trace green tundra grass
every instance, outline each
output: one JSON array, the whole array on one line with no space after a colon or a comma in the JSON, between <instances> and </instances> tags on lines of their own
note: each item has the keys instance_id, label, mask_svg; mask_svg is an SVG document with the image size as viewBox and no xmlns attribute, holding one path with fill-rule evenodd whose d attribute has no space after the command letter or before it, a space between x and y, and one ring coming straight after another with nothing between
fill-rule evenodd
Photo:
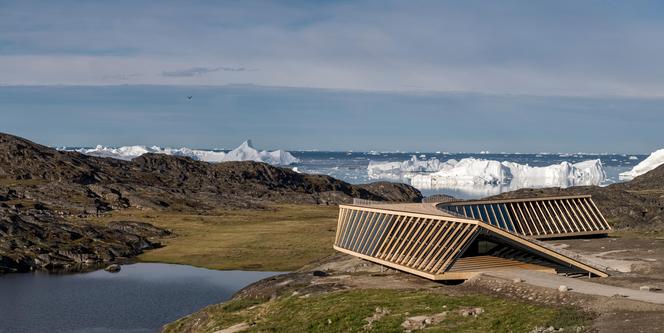
<instances>
[{"instance_id":1,"label":"green tundra grass","mask_svg":"<svg viewBox=\"0 0 664 333\"><path fill-rule=\"evenodd\" d=\"M470 296L449 296L431 291L414 291L374 289L359 289L307 296L298 295L282 297L264 302L246 299L235 300L222 304L210 306L194 314L167 325L164 332L213 332L242 323L249 323L246 332L403 332L402 324L406 318L419 315L429 315L446 312L445 319L418 332L527 332L538 326L543 327L552 326L574 332L576 327L585 325L589 319L585 315L570 308L536 306L516 301L478 295ZM480 307L485 311L477 316L462 316L458 310L467 307ZM366 319L374 315L377 307L387 309L388 313L369 325Z\"/></svg>"},{"instance_id":2,"label":"green tundra grass","mask_svg":"<svg viewBox=\"0 0 664 333\"><path fill-rule=\"evenodd\" d=\"M237 270L286 271L295 270L312 261L331 254L337 220L337 206L297 205L279 205L266 210L220 210L201 215L166 212L130 210L118 211L103 215L92 222L102 223L115 220L127 220L147 222L173 231L174 235L163 240L164 247L146 252L137 258L142 261L183 264L214 269Z\"/></svg>"}]
</instances>

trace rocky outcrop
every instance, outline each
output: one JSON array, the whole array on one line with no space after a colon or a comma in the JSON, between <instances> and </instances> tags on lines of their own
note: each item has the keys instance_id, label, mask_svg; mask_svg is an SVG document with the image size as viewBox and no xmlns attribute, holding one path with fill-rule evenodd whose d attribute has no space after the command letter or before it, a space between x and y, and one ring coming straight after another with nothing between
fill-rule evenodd
<instances>
[{"instance_id":1,"label":"rocky outcrop","mask_svg":"<svg viewBox=\"0 0 664 333\"><path fill-rule=\"evenodd\" d=\"M203 213L218 208L259 208L275 203L336 204L350 202L354 197L375 200L418 202L422 196L418 190L404 184L382 183L354 185L323 175L308 175L258 162L229 162L214 164L193 160L189 158L156 154L146 154L129 161L88 156L79 153L58 151L15 136L0 133L0 273L41 269L67 269L76 265L106 263L137 255L144 250L159 246L158 239L169 233L148 224L128 221L112 222L106 225L72 222L71 216L80 218L129 208Z\"/></svg>"},{"instance_id":2,"label":"rocky outcrop","mask_svg":"<svg viewBox=\"0 0 664 333\"><path fill-rule=\"evenodd\" d=\"M0 210L0 273L29 271L39 269L49 269L78 270L83 266L89 266L107 262L112 262L137 255L148 249L160 247L159 238L167 236L170 232L145 223L126 221L113 222L106 225L95 225L87 223L72 223L66 222L49 210L31 209L21 209L4 205Z\"/></svg>"},{"instance_id":3,"label":"rocky outcrop","mask_svg":"<svg viewBox=\"0 0 664 333\"><path fill-rule=\"evenodd\" d=\"M131 207L140 208L206 211L215 208L259 207L268 203L299 203L334 204L350 202L353 197L375 200L414 202L421 200L421 193L411 186L384 182L364 185L354 185L323 175L308 175L258 162L228 162L215 164L193 160L189 158L159 154L146 154L129 161L87 156L79 153L58 151L15 136L0 133L0 180L14 180L13 186L0 185L0 198L11 189L15 196L40 200L47 206L67 214L92 214Z\"/></svg>"}]
</instances>

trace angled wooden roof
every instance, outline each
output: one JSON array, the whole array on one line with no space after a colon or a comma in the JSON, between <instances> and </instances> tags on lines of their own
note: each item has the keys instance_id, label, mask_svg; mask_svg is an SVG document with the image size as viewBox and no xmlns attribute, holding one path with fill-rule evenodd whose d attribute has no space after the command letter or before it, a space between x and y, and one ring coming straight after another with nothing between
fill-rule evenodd
<instances>
[{"instance_id":1,"label":"angled wooden roof","mask_svg":"<svg viewBox=\"0 0 664 333\"><path fill-rule=\"evenodd\" d=\"M342 252L348 253L374 262L435 280L448 279L463 279L477 273L460 267L489 267L495 262L505 262L511 259L485 258L486 264L480 259L475 259L475 265L455 265L460 257L477 237L481 235L498 239L512 247L524 249L555 262L571 267L577 271L586 272L601 276L607 276L604 272L515 234L481 221L457 216L437 209L435 204L382 204L380 205L341 205L334 248ZM521 267L539 268L544 267L535 264L527 265L522 263ZM551 270L550 266L541 270Z\"/></svg>"},{"instance_id":2,"label":"angled wooden roof","mask_svg":"<svg viewBox=\"0 0 664 333\"><path fill-rule=\"evenodd\" d=\"M438 208L458 216L479 220L511 232L534 238L550 238L597 234L605 234L612 229L588 194L581 196L571 196L519 199L463 201L437 204Z\"/></svg>"}]
</instances>

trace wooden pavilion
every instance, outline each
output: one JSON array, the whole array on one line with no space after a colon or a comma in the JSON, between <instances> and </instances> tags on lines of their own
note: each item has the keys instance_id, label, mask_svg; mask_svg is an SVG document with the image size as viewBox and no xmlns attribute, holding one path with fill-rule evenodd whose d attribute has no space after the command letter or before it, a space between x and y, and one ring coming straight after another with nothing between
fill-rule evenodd
<instances>
[{"instance_id":1,"label":"wooden pavilion","mask_svg":"<svg viewBox=\"0 0 664 333\"><path fill-rule=\"evenodd\" d=\"M483 272L508 269L523 269L554 273L608 276L603 269L575 254L556 249L533 238L558 237L606 233L610 228L588 196L533 199L409 204L384 204L368 203L352 205L341 205L334 247L336 250L393 268L434 280L449 280L466 279Z\"/></svg>"}]
</instances>

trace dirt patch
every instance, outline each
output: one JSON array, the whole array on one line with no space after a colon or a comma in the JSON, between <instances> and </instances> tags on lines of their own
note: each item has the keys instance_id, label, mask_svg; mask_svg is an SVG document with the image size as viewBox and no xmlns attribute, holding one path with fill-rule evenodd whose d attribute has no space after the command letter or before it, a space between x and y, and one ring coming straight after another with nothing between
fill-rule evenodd
<instances>
[{"instance_id":1,"label":"dirt patch","mask_svg":"<svg viewBox=\"0 0 664 333\"><path fill-rule=\"evenodd\" d=\"M599 261L604 264L615 269L608 278L594 279L593 282L606 284L634 289L638 289L642 286L650 286L654 289L664 289L664 240L640 235L635 233L631 233L620 237L612 237L585 239L578 239L560 240L556 242L568 245L568 250L573 251L591 257L593 261Z\"/></svg>"},{"instance_id":2,"label":"dirt patch","mask_svg":"<svg viewBox=\"0 0 664 333\"><path fill-rule=\"evenodd\" d=\"M216 331L213 333L236 333L244 331L251 327L246 323L240 323L221 330Z\"/></svg>"}]
</instances>

